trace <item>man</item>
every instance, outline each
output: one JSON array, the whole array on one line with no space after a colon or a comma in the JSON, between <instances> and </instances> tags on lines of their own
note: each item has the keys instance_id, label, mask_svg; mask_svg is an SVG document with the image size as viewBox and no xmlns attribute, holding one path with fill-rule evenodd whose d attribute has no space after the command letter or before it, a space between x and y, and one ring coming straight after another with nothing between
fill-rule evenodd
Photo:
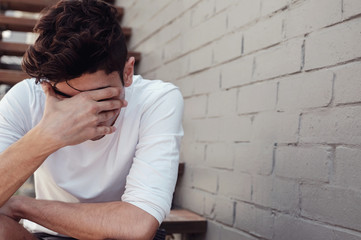
<instances>
[{"instance_id":1,"label":"man","mask_svg":"<svg viewBox=\"0 0 361 240\"><path fill-rule=\"evenodd\" d=\"M0 102L0 239L61 239L65 236L81 239L152 239L157 229L169 211L177 175L180 139L183 133L181 123L183 100L177 88L167 82L146 80L139 76L133 76L134 58L126 59L127 53L124 37L117 22L116 9L99 0L63 0L46 12L34 29L40 34L33 47L29 48L23 59L23 69L34 78L25 80L14 86ZM11 197L34 171L36 199L20 196ZM24 227L17 223L21 219L25 219Z\"/></svg>"}]
</instances>

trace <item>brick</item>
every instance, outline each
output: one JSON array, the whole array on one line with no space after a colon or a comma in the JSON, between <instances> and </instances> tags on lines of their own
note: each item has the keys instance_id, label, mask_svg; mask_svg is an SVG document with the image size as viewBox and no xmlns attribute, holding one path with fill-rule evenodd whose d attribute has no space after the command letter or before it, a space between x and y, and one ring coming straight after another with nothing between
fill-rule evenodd
<instances>
[{"instance_id":1,"label":"brick","mask_svg":"<svg viewBox=\"0 0 361 240\"><path fill-rule=\"evenodd\" d=\"M274 216L272 212L268 210L260 209L252 205L245 203L237 202L236 211L236 218L235 227L241 230L246 231L254 235L268 239L272 238L273 226Z\"/></svg>"},{"instance_id":2,"label":"brick","mask_svg":"<svg viewBox=\"0 0 361 240\"><path fill-rule=\"evenodd\" d=\"M183 142L187 141L188 142L194 142L199 138L197 134L199 133L199 130L195 127L198 126L200 120L196 119L198 120L191 119L190 116L186 116L186 114L183 118L183 124L184 132L186 132L186 133L182 139Z\"/></svg>"},{"instance_id":3,"label":"brick","mask_svg":"<svg viewBox=\"0 0 361 240\"><path fill-rule=\"evenodd\" d=\"M358 0L343 0L343 17L345 18L349 18L353 16L361 13L361 2Z\"/></svg>"},{"instance_id":4,"label":"brick","mask_svg":"<svg viewBox=\"0 0 361 240\"><path fill-rule=\"evenodd\" d=\"M184 1L180 2L176 1L172 1L149 18L146 23L138 27L136 32L138 32L137 36L136 36L132 42L132 44L138 45L140 43L144 40L150 37L159 30L163 27L170 23L178 17L187 12L190 7L194 5L194 1ZM144 13L148 11L149 7L149 4L144 4L145 6L141 13L138 14L140 15ZM131 45L131 47L133 46L135 45Z\"/></svg>"},{"instance_id":5,"label":"brick","mask_svg":"<svg viewBox=\"0 0 361 240\"><path fill-rule=\"evenodd\" d=\"M246 54L255 51L262 49L281 42L283 35L283 26L284 14L278 14L270 18L267 18L262 21L257 22L256 24L251 26L244 31L244 51Z\"/></svg>"},{"instance_id":6,"label":"brick","mask_svg":"<svg viewBox=\"0 0 361 240\"><path fill-rule=\"evenodd\" d=\"M258 114L254 116L253 121L252 135L251 142L258 143L265 143L273 145L275 143L294 143L298 141L299 113L289 112L264 112Z\"/></svg>"},{"instance_id":7,"label":"brick","mask_svg":"<svg viewBox=\"0 0 361 240\"><path fill-rule=\"evenodd\" d=\"M159 79L162 79L166 81L177 80L177 79L185 76L188 72L188 56L185 56L168 63L167 63L163 65L159 68L157 70L157 75ZM144 74L141 71L140 74ZM143 62L139 64L144 64Z\"/></svg>"},{"instance_id":8,"label":"brick","mask_svg":"<svg viewBox=\"0 0 361 240\"><path fill-rule=\"evenodd\" d=\"M361 229L361 212L359 208L361 201L361 197L359 192L346 189L329 186L309 185L301 185L301 192L302 196L301 207L301 212L302 216L316 220L356 230Z\"/></svg>"},{"instance_id":9,"label":"brick","mask_svg":"<svg viewBox=\"0 0 361 240\"><path fill-rule=\"evenodd\" d=\"M215 213L216 199L216 195L207 193L204 193L204 213L207 218L215 219L214 218Z\"/></svg>"},{"instance_id":10,"label":"brick","mask_svg":"<svg viewBox=\"0 0 361 240\"><path fill-rule=\"evenodd\" d=\"M344 147L336 147L336 155L334 164L334 168L335 184L342 186L346 188L352 188L356 190L361 190L360 181L361 183L361 177L360 173L361 167L361 149L348 148Z\"/></svg>"},{"instance_id":11,"label":"brick","mask_svg":"<svg viewBox=\"0 0 361 240\"><path fill-rule=\"evenodd\" d=\"M237 31L226 35L214 43L214 63L220 63L233 59L242 55L242 49L243 33L239 31Z\"/></svg>"},{"instance_id":12,"label":"brick","mask_svg":"<svg viewBox=\"0 0 361 240\"><path fill-rule=\"evenodd\" d=\"M282 179L272 176L264 176L256 175L252 178L253 184L253 188L252 201L258 205L275 209L281 211L294 212L298 212L299 194L297 181L287 180ZM220 189L223 187L220 181Z\"/></svg>"},{"instance_id":13,"label":"brick","mask_svg":"<svg viewBox=\"0 0 361 240\"><path fill-rule=\"evenodd\" d=\"M293 76L286 77L280 80L279 87L278 98L278 102L277 106L279 110L284 111L288 111L296 109L323 107L327 106L331 101L332 97L333 85L333 80L334 76L331 71L320 71L318 72L314 72L302 74L298 74Z\"/></svg>"},{"instance_id":14,"label":"brick","mask_svg":"<svg viewBox=\"0 0 361 240\"><path fill-rule=\"evenodd\" d=\"M234 221L234 219L235 203L231 200L227 198L222 197L218 197L216 198L215 211L214 209L215 215L215 220L217 220L217 221L227 225L232 225Z\"/></svg>"},{"instance_id":15,"label":"brick","mask_svg":"<svg viewBox=\"0 0 361 240\"><path fill-rule=\"evenodd\" d=\"M182 187L182 188L178 187L177 189L176 187L176 192L174 200L176 205L186 209L188 209L192 211L201 215L203 214L204 204L204 196L203 192L200 191L195 189Z\"/></svg>"},{"instance_id":16,"label":"brick","mask_svg":"<svg viewBox=\"0 0 361 240\"><path fill-rule=\"evenodd\" d=\"M216 171L204 168L194 168L193 171L193 183L196 188L212 193L216 193L218 188L218 175Z\"/></svg>"},{"instance_id":17,"label":"brick","mask_svg":"<svg viewBox=\"0 0 361 240\"><path fill-rule=\"evenodd\" d=\"M199 96L188 98L184 100L184 114L190 117L191 118L197 118L204 117L206 116L207 104L208 99L207 96L203 95Z\"/></svg>"},{"instance_id":18,"label":"brick","mask_svg":"<svg viewBox=\"0 0 361 240\"><path fill-rule=\"evenodd\" d=\"M194 82L194 94L202 94L215 92L219 90L220 86L220 68L215 67L217 68L214 68L208 69L204 71L190 76L191 78Z\"/></svg>"},{"instance_id":19,"label":"brick","mask_svg":"<svg viewBox=\"0 0 361 240\"><path fill-rule=\"evenodd\" d=\"M214 17L209 19L196 27L195 27L184 33L184 37L183 41L184 53L188 52L192 50L197 49L202 46L213 41L214 40L220 37L227 32L227 16L224 12Z\"/></svg>"},{"instance_id":20,"label":"brick","mask_svg":"<svg viewBox=\"0 0 361 240\"><path fill-rule=\"evenodd\" d=\"M221 230L221 234L222 238L220 239L231 240L258 240L258 238L256 238L250 235L232 228L228 227L222 227Z\"/></svg>"},{"instance_id":21,"label":"brick","mask_svg":"<svg viewBox=\"0 0 361 240\"><path fill-rule=\"evenodd\" d=\"M271 174L272 170L273 160L273 145L269 144L259 144L244 143L240 144L235 150L235 171L238 171L246 173L254 174L267 175Z\"/></svg>"},{"instance_id":22,"label":"brick","mask_svg":"<svg viewBox=\"0 0 361 240\"><path fill-rule=\"evenodd\" d=\"M183 97L185 98L190 97L193 95L194 89L194 83L193 79L187 76L187 77L177 80L174 82L173 83L178 87L181 92Z\"/></svg>"},{"instance_id":23,"label":"brick","mask_svg":"<svg viewBox=\"0 0 361 240\"><path fill-rule=\"evenodd\" d=\"M361 102L361 62L352 63L345 66L341 66L334 70L336 75L335 84L335 95L334 100L336 104L341 104L350 103Z\"/></svg>"},{"instance_id":24,"label":"brick","mask_svg":"<svg viewBox=\"0 0 361 240\"><path fill-rule=\"evenodd\" d=\"M242 87L239 89L238 102L238 113L242 114L246 113L263 112L261 111L271 110L275 109L277 97L277 83L273 82L264 82Z\"/></svg>"},{"instance_id":25,"label":"brick","mask_svg":"<svg viewBox=\"0 0 361 240\"><path fill-rule=\"evenodd\" d=\"M286 21L285 25L286 37L288 38L309 33L317 29L319 29L341 21L342 19L342 0L318 0L316 1L301 1L297 3L292 5L287 13Z\"/></svg>"},{"instance_id":26,"label":"brick","mask_svg":"<svg viewBox=\"0 0 361 240\"><path fill-rule=\"evenodd\" d=\"M233 115L236 113L237 101L237 89L230 89L232 90L221 91L213 93L210 94L208 98L208 107L207 116L212 117L216 117Z\"/></svg>"},{"instance_id":27,"label":"brick","mask_svg":"<svg viewBox=\"0 0 361 240\"><path fill-rule=\"evenodd\" d=\"M275 174L278 176L302 180L310 180L318 182L329 182L329 171L331 162L330 157L330 148L322 147L298 147L286 146L284 147L278 147L276 151L275 164Z\"/></svg>"},{"instance_id":28,"label":"brick","mask_svg":"<svg viewBox=\"0 0 361 240\"><path fill-rule=\"evenodd\" d=\"M228 88L240 86L251 82L252 80L253 63L254 61L253 57L243 57L236 60L223 65L222 64L221 77L221 87L224 88Z\"/></svg>"},{"instance_id":29,"label":"brick","mask_svg":"<svg viewBox=\"0 0 361 240\"><path fill-rule=\"evenodd\" d=\"M236 142L246 142L250 141L253 133L252 132L252 118L249 116L240 116L234 115L232 116L227 116L220 118L219 135L219 140L221 141L225 141L229 143L229 141Z\"/></svg>"},{"instance_id":30,"label":"brick","mask_svg":"<svg viewBox=\"0 0 361 240\"><path fill-rule=\"evenodd\" d=\"M145 72L156 69L157 68L162 64L162 55L161 51L154 51L147 54L143 53L142 54L142 61L146 62L148 64L140 64L138 70L141 72Z\"/></svg>"},{"instance_id":31,"label":"brick","mask_svg":"<svg viewBox=\"0 0 361 240\"><path fill-rule=\"evenodd\" d=\"M234 155L232 146L228 144L224 143L211 143L207 145L206 152L206 161L207 165L214 168L227 169L232 169L234 164Z\"/></svg>"},{"instance_id":32,"label":"brick","mask_svg":"<svg viewBox=\"0 0 361 240\"><path fill-rule=\"evenodd\" d=\"M216 0L215 3L215 12L217 13L223 10L228 9L232 7L238 3L240 1L238 0L234 0L224 1Z\"/></svg>"},{"instance_id":33,"label":"brick","mask_svg":"<svg viewBox=\"0 0 361 240\"><path fill-rule=\"evenodd\" d=\"M190 141L183 141L181 145L181 155L180 159L188 164L203 164L203 163L205 159L205 144L203 143L199 143L193 142L189 140Z\"/></svg>"},{"instance_id":34,"label":"brick","mask_svg":"<svg viewBox=\"0 0 361 240\"><path fill-rule=\"evenodd\" d=\"M310 34L306 40L305 51L305 68L306 70L334 65L340 63L347 61L352 60L361 56L361 46L359 43L361 40L361 33L357 30L361 28L361 19L358 18L351 21L336 25L332 27L324 29L324 30Z\"/></svg>"},{"instance_id":35,"label":"brick","mask_svg":"<svg viewBox=\"0 0 361 240\"><path fill-rule=\"evenodd\" d=\"M258 18L260 15L260 0L255 0L251 1L245 0L239 0L237 5L232 7L232 8L228 13L228 29L230 30L234 30L244 26Z\"/></svg>"},{"instance_id":36,"label":"brick","mask_svg":"<svg viewBox=\"0 0 361 240\"><path fill-rule=\"evenodd\" d=\"M168 62L174 60L183 54L183 48L182 39L181 35L177 37L165 44L162 50L162 57L163 62Z\"/></svg>"},{"instance_id":37,"label":"brick","mask_svg":"<svg viewBox=\"0 0 361 240\"><path fill-rule=\"evenodd\" d=\"M259 80L268 79L288 74L295 73L300 71L302 66L302 51L303 39L293 39L271 48L256 55L255 60L255 67L253 76L254 80Z\"/></svg>"},{"instance_id":38,"label":"brick","mask_svg":"<svg viewBox=\"0 0 361 240\"><path fill-rule=\"evenodd\" d=\"M333 239L333 230L317 223L306 220L297 217L289 216L291 215L280 214L275 217L275 234L274 239L281 240L306 240L304 239L311 240L328 240Z\"/></svg>"},{"instance_id":39,"label":"brick","mask_svg":"<svg viewBox=\"0 0 361 240\"><path fill-rule=\"evenodd\" d=\"M197 50L189 55L189 73L196 72L211 66L213 62L213 46L211 45L207 45L209 46L206 46Z\"/></svg>"},{"instance_id":40,"label":"brick","mask_svg":"<svg viewBox=\"0 0 361 240\"><path fill-rule=\"evenodd\" d=\"M288 0L271 0L273 1L266 0L262 0L261 7L261 14L263 15L267 15L274 12L286 7L288 4Z\"/></svg>"},{"instance_id":41,"label":"brick","mask_svg":"<svg viewBox=\"0 0 361 240\"><path fill-rule=\"evenodd\" d=\"M192 123L194 127L194 133L196 137L196 140L201 141L218 141L219 137L219 129L220 123L218 118L213 118L209 119L203 119L197 120Z\"/></svg>"},{"instance_id":42,"label":"brick","mask_svg":"<svg viewBox=\"0 0 361 240\"><path fill-rule=\"evenodd\" d=\"M200 1L196 6L192 8L191 17L191 26L193 27L198 25L206 20L210 18L214 15L215 7L215 0L202 0L204 1Z\"/></svg>"},{"instance_id":43,"label":"brick","mask_svg":"<svg viewBox=\"0 0 361 240\"><path fill-rule=\"evenodd\" d=\"M361 141L361 106L353 106L351 107L340 107L311 112L302 115L301 121L300 138L300 142L315 143L326 143L335 144L339 143L348 144L359 144Z\"/></svg>"},{"instance_id":44,"label":"brick","mask_svg":"<svg viewBox=\"0 0 361 240\"><path fill-rule=\"evenodd\" d=\"M250 174L236 172L232 172L226 171L219 174L219 195L220 195L234 199L246 201L251 201L251 195L252 179Z\"/></svg>"}]
</instances>

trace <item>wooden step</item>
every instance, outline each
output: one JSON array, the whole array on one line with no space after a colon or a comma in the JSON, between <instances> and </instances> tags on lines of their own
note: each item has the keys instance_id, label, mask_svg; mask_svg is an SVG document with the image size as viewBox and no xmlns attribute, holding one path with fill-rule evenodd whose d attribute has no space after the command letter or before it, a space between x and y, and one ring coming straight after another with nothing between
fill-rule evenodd
<instances>
[{"instance_id":1,"label":"wooden step","mask_svg":"<svg viewBox=\"0 0 361 240\"><path fill-rule=\"evenodd\" d=\"M4 42L0 42L0 56L6 55L11 56L23 56L25 52L28 48L29 46L28 44L18 43Z\"/></svg>"},{"instance_id":2,"label":"wooden step","mask_svg":"<svg viewBox=\"0 0 361 240\"><path fill-rule=\"evenodd\" d=\"M0 69L0 84L14 85L19 82L30 77L25 73L21 71L17 70L16 70Z\"/></svg>"},{"instance_id":3,"label":"wooden step","mask_svg":"<svg viewBox=\"0 0 361 240\"><path fill-rule=\"evenodd\" d=\"M9 30L15 31L32 32L37 20L35 19L12 17L1 15L0 16L0 31ZM129 39L132 33L132 32L131 28L126 27L122 27L122 30L124 35L126 39Z\"/></svg>"},{"instance_id":4,"label":"wooden step","mask_svg":"<svg viewBox=\"0 0 361 240\"><path fill-rule=\"evenodd\" d=\"M22 18L12 17L1 15L0 16L0 31L8 30L17 31L28 32L32 32L35 25L37 21L36 19Z\"/></svg>"},{"instance_id":5,"label":"wooden step","mask_svg":"<svg viewBox=\"0 0 361 240\"><path fill-rule=\"evenodd\" d=\"M163 222L160 227L161 228L165 229L167 234L176 233L205 233L207 229L207 220L203 217L202 217L197 214L187 210L181 209L173 209Z\"/></svg>"},{"instance_id":6,"label":"wooden step","mask_svg":"<svg viewBox=\"0 0 361 240\"><path fill-rule=\"evenodd\" d=\"M1 0L0 3L0 10L4 11L5 10L16 10L28 12L39 12L48 6L54 5L58 0ZM116 6L114 6L117 10L121 19L122 15L123 17L124 10L123 8Z\"/></svg>"},{"instance_id":7,"label":"wooden step","mask_svg":"<svg viewBox=\"0 0 361 240\"><path fill-rule=\"evenodd\" d=\"M17 43L4 42L0 42L0 56L4 55L15 56L23 56L25 52L30 45L29 44ZM128 52L128 57L133 56L135 57L136 62L139 62L141 58L141 54L138 52L130 52L132 51Z\"/></svg>"}]
</instances>

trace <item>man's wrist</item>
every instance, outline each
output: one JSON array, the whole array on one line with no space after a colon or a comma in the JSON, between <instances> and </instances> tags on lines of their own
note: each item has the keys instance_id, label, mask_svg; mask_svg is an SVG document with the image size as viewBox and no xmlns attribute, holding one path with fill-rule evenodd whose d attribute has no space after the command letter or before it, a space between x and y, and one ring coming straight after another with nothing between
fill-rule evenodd
<instances>
[{"instance_id":1,"label":"man's wrist","mask_svg":"<svg viewBox=\"0 0 361 240\"><path fill-rule=\"evenodd\" d=\"M10 207L13 217L17 220L21 220L19 219L25 218L25 210L26 202L28 199L28 197L22 196L14 196L9 200L10 202Z\"/></svg>"}]
</instances>

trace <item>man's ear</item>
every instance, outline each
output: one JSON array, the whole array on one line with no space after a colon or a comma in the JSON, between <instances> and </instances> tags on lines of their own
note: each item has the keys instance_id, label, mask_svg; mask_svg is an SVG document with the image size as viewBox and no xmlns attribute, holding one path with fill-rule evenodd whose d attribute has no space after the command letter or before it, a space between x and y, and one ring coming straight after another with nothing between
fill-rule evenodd
<instances>
[{"instance_id":1,"label":"man's ear","mask_svg":"<svg viewBox=\"0 0 361 240\"><path fill-rule=\"evenodd\" d=\"M135 58L134 57L130 57L126 63L125 65L123 74L124 84L125 87L129 87L132 84L134 71Z\"/></svg>"}]
</instances>

